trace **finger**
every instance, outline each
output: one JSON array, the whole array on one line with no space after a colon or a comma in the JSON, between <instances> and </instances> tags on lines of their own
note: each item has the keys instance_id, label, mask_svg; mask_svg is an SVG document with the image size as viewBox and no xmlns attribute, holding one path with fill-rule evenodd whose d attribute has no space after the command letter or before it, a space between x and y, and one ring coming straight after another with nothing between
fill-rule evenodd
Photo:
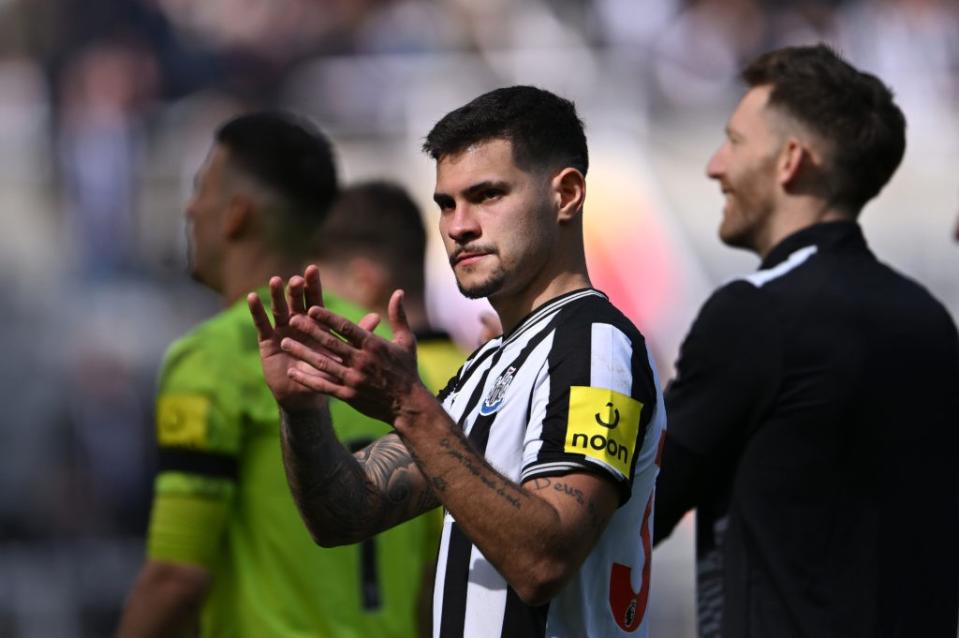
<instances>
[{"instance_id":1,"label":"finger","mask_svg":"<svg viewBox=\"0 0 959 638\"><path fill-rule=\"evenodd\" d=\"M287 337L282 340L280 344L282 350L293 357L302 361L316 369L317 371L326 373L340 380L344 379L349 369L332 358L306 346L292 338Z\"/></svg>"},{"instance_id":2,"label":"finger","mask_svg":"<svg viewBox=\"0 0 959 638\"><path fill-rule=\"evenodd\" d=\"M269 284L273 316L276 328L284 327L288 324L289 316L289 309L286 302L282 278L275 276L270 279Z\"/></svg>"},{"instance_id":3,"label":"finger","mask_svg":"<svg viewBox=\"0 0 959 638\"><path fill-rule=\"evenodd\" d=\"M322 307L314 306L309 309L309 316L324 326L334 331L345 338L348 342L357 347L362 347L363 342L372 336L369 331L330 311Z\"/></svg>"},{"instance_id":4,"label":"finger","mask_svg":"<svg viewBox=\"0 0 959 638\"><path fill-rule=\"evenodd\" d=\"M367 331L373 332L380 322L380 316L376 313L369 313L360 320L357 325Z\"/></svg>"},{"instance_id":5,"label":"finger","mask_svg":"<svg viewBox=\"0 0 959 638\"><path fill-rule=\"evenodd\" d=\"M295 328L301 333L317 344L342 360L348 360L353 354L354 350L351 346L318 325L310 318L303 316L296 316L291 319L290 325Z\"/></svg>"},{"instance_id":6,"label":"finger","mask_svg":"<svg viewBox=\"0 0 959 638\"><path fill-rule=\"evenodd\" d=\"M298 276L294 276L289 280L288 291L288 301L289 307L293 314L302 314L306 312L306 306L304 303L304 293L306 285L303 277Z\"/></svg>"},{"instance_id":7,"label":"finger","mask_svg":"<svg viewBox=\"0 0 959 638\"><path fill-rule=\"evenodd\" d=\"M319 268L311 263L306 269L304 275L306 286L306 303L307 307L318 306L323 307L324 305L322 294L322 287Z\"/></svg>"},{"instance_id":8,"label":"finger","mask_svg":"<svg viewBox=\"0 0 959 638\"><path fill-rule=\"evenodd\" d=\"M247 297L248 306L255 326L256 326L259 341L266 341L273 337L274 331L262 302L257 294L250 292Z\"/></svg>"},{"instance_id":9,"label":"finger","mask_svg":"<svg viewBox=\"0 0 959 638\"><path fill-rule=\"evenodd\" d=\"M401 290L397 290L393 292L388 305L388 317L391 328L394 335L394 342L407 350L415 349L415 338L409 326L403 303L405 293Z\"/></svg>"},{"instance_id":10,"label":"finger","mask_svg":"<svg viewBox=\"0 0 959 638\"><path fill-rule=\"evenodd\" d=\"M337 383L319 374L307 372L297 368L292 368L287 371L288 377L307 388L320 393L335 397L344 401L350 401L356 397L356 391L350 388Z\"/></svg>"}]
</instances>

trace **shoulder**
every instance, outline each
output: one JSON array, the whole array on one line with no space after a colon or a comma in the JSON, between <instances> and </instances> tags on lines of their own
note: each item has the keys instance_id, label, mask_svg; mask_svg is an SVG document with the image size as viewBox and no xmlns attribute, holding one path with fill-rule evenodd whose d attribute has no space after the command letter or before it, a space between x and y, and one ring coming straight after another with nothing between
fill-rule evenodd
<instances>
[{"instance_id":1,"label":"shoulder","mask_svg":"<svg viewBox=\"0 0 959 638\"><path fill-rule=\"evenodd\" d=\"M630 320L603 295L598 293L578 300L564 307L556 317L554 344L554 350L567 350L580 351L597 337L601 339L615 339L626 347L645 349L645 340L642 334Z\"/></svg>"},{"instance_id":2,"label":"shoulder","mask_svg":"<svg viewBox=\"0 0 959 638\"><path fill-rule=\"evenodd\" d=\"M774 300L765 286L757 285L747 278L737 278L714 291L702 306L693 324L692 332L703 329L716 330L731 330L738 331L756 323L769 320L774 310Z\"/></svg>"},{"instance_id":3,"label":"shoulder","mask_svg":"<svg viewBox=\"0 0 959 638\"><path fill-rule=\"evenodd\" d=\"M247 358L257 350L256 332L244 300L240 301L202 322L171 344L166 353L163 361L164 369L197 364L210 365L229 368L235 361Z\"/></svg>"},{"instance_id":4,"label":"shoulder","mask_svg":"<svg viewBox=\"0 0 959 638\"><path fill-rule=\"evenodd\" d=\"M628 396L642 396L646 401L655 396L657 384L650 354L644 337L632 322L603 295L594 295L577 301L565 308L558 317L550 349L547 373L558 379L568 378L572 385L587 385L615 389Z\"/></svg>"},{"instance_id":5,"label":"shoulder","mask_svg":"<svg viewBox=\"0 0 959 638\"><path fill-rule=\"evenodd\" d=\"M230 354L230 344L233 340L233 332L228 312L224 311L201 323L173 342L168 348L164 356L161 369L161 383L168 376L173 374L180 375L192 372L209 372L211 368L223 367L222 357Z\"/></svg>"}]
</instances>

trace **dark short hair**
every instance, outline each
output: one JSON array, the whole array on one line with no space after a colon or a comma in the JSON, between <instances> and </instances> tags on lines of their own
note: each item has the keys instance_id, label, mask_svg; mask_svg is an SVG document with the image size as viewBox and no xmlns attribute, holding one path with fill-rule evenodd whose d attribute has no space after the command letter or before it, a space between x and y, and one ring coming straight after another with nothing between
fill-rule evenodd
<instances>
[{"instance_id":1,"label":"dark short hair","mask_svg":"<svg viewBox=\"0 0 959 638\"><path fill-rule=\"evenodd\" d=\"M362 255L383 264L390 273L394 287L402 288L410 295L422 295L424 288L424 274L427 234L420 209L402 186L388 181L368 181L355 184L343 190L322 227L316 246L319 257L326 261L334 261Z\"/></svg>"},{"instance_id":2,"label":"dark short hair","mask_svg":"<svg viewBox=\"0 0 959 638\"><path fill-rule=\"evenodd\" d=\"M422 149L435 160L463 151L471 145L495 139L503 139L511 141L514 161L523 170L547 170L568 166L575 168L585 175L588 168L588 150L583 125L572 102L545 90L529 86L514 86L491 91L452 111L442 118L427 135Z\"/></svg>"},{"instance_id":3,"label":"dark short hair","mask_svg":"<svg viewBox=\"0 0 959 638\"><path fill-rule=\"evenodd\" d=\"M894 101L892 91L874 75L857 70L830 48L821 44L815 46L789 47L769 52L757 58L742 71L742 78L749 87L770 86L769 105L788 114L830 143L832 148L826 169L830 202L855 214L883 188L900 164L905 148L905 117Z\"/></svg>"},{"instance_id":4,"label":"dark short hair","mask_svg":"<svg viewBox=\"0 0 959 638\"><path fill-rule=\"evenodd\" d=\"M324 134L306 120L292 114L278 111L264 111L241 115L221 125L215 134L215 141L227 149L231 165L280 196L293 225L304 228L318 227L338 194L337 175L330 142Z\"/></svg>"}]
</instances>

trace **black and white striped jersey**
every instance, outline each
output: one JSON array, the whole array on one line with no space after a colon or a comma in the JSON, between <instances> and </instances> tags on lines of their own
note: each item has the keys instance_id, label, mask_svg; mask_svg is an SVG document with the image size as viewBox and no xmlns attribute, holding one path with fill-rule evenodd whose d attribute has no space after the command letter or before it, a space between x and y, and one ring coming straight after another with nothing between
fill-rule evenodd
<instances>
[{"instance_id":1,"label":"black and white striped jersey","mask_svg":"<svg viewBox=\"0 0 959 638\"><path fill-rule=\"evenodd\" d=\"M550 604L536 608L525 605L447 512L445 517L434 592L434 634L441 637L540 636L646 636L645 612L649 586L653 490L658 469L657 456L665 421L660 385L641 333L598 290L584 289L555 298L530 314L508 335L492 340L473 354L439 397L447 411L492 466L515 483L574 472L590 472L606 476L621 488L621 505L577 574Z\"/></svg>"}]
</instances>

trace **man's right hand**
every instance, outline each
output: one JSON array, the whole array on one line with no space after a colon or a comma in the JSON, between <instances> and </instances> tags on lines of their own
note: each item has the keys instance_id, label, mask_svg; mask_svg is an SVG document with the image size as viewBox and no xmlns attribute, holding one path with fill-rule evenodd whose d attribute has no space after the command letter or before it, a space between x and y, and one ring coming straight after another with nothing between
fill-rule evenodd
<instances>
[{"instance_id":1,"label":"man's right hand","mask_svg":"<svg viewBox=\"0 0 959 638\"><path fill-rule=\"evenodd\" d=\"M290 319L297 314L306 314L307 308L323 305L321 282L318 267L311 265L306 270L303 277L295 276L290 279L286 296L282 277L272 277L269 282L273 319L272 324L262 302L256 293L250 293L247 298L250 311L257 330L260 356L265 380L280 407L288 411L312 410L322 407L325 397L290 377L290 370L296 369L307 375L326 378L325 374L285 352L280 346L282 339L291 336L302 342L306 339L313 348L324 349L297 332L290 324ZM359 324L370 331L380 322L377 315L369 314Z\"/></svg>"}]
</instances>

